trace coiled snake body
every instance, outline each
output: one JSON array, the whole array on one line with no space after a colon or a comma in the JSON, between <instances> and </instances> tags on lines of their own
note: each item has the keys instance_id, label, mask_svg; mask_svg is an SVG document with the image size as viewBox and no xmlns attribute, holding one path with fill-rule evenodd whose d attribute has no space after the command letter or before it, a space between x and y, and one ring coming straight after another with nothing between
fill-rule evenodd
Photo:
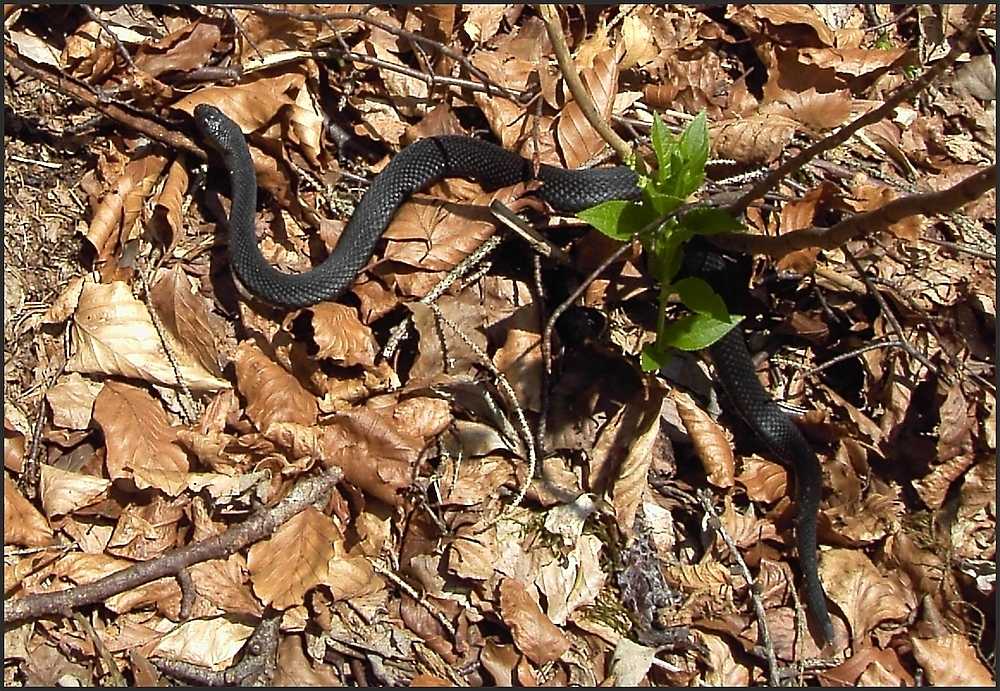
<instances>
[{"instance_id":1,"label":"coiled snake body","mask_svg":"<svg viewBox=\"0 0 1000 691\"><path fill-rule=\"evenodd\" d=\"M374 248L398 207L412 194L447 176L473 179L488 190L536 179L542 183L539 194L552 208L564 212L575 212L611 199L637 199L641 194L635 172L624 166L574 171L542 164L536 177L530 161L490 143L463 136L439 136L420 140L402 150L371 183L329 257L312 270L297 275L282 273L267 263L258 246L254 228L257 182L249 150L240 127L212 105L202 104L194 109L195 122L210 145L221 154L230 178L232 203L229 221L231 266L239 281L250 293L271 304L289 308L302 307L338 298L350 286L373 254ZM833 630L818 572L816 525L822 488L820 464L807 441L761 385L740 329L734 329L709 348L719 380L738 414L779 459L795 468L797 484L797 543L809 609L817 620L824 640L833 641Z\"/></svg>"}]
</instances>

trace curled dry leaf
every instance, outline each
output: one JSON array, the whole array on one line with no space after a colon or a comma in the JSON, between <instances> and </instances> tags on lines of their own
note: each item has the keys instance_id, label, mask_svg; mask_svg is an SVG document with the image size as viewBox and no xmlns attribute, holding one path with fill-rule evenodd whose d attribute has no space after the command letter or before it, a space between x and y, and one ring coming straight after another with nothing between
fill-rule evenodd
<instances>
[{"instance_id":1,"label":"curled dry leaf","mask_svg":"<svg viewBox=\"0 0 1000 691\"><path fill-rule=\"evenodd\" d=\"M84 283L80 294L73 323L74 353L66 366L69 371L122 376L172 387L177 386L178 374L191 389L197 391L211 391L230 387L230 383L211 374L186 352L181 343L170 343L177 367L177 372L164 352L160 336L144 304L134 298L128 286L120 281L107 285ZM162 334L169 343L173 340L168 332Z\"/></svg>"},{"instance_id":2,"label":"curled dry leaf","mask_svg":"<svg viewBox=\"0 0 1000 691\"><path fill-rule=\"evenodd\" d=\"M610 664L610 672L604 684L613 687L639 687L648 673L658 649L641 645L623 636L616 644Z\"/></svg>"},{"instance_id":3,"label":"curled dry leaf","mask_svg":"<svg viewBox=\"0 0 1000 691\"><path fill-rule=\"evenodd\" d=\"M221 376L223 364L216 335L222 332L224 326L220 319L212 313L211 302L196 294L188 278L177 265L169 270L161 272L151 289L151 302L163 325L172 337L199 365L215 376Z\"/></svg>"},{"instance_id":4,"label":"curled dry leaf","mask_svg":"<svg viewBox=\"0 0 1000 691\"><path fill-rule=\"evenodd\" d=\"M172 72L187 72L204 66L210 59L214 48L221 38L221 32L216 20L204 17L167 35L157 41L141 45L133 58L136 67L153 77Z\"/></svg>"},{"instance_id":5,"label":"curled dry leaf","mask_svg":"<svg viewBox=\"0 0 1000 691\"><path fill-rule=\"evenodd\" d=\"M231 620L226 617L216 617L209 619L193 619L179 625L161 638L153 648L150 657L160 656L172 661L183 662L215 670L220 670L229 667L236 656L253 633L253 627Z\"/></svg>"},{"instance_id":6,"label":"curled dry leaf","mask_svg":"<svg viewBox=\"0 0 1000 691\"><path fill-rule=\"evenodd\" d=\"M258 429L265 433L272 424L288 422L300 425L310 425L315 423L318 411L314 396L307 391L294 376L272 360L250 341L244 341L238 347L234 361L239 392L247 399L246 413Z\"/></svg>"},{"instance_id":7,"label":"curled dry leaf","mask_svg":"<svg viewBox=\"0 0 1000 691\"><path fill-rule=\"evenodd\" d=\"M603 139L588 122L575 100L567 103L559 115L557 130L559 142L565 159L565 166L572 169L580 167L602 151L606 145ZM593 66L582 70L580 76L596 107L601 118L606 120L610 118L618 86L619 69L617 59L620 48L606 48L594 56Z\"/></svg>"},{"instance_id":8,"label":"curled dry leaf","mask_svg":"<svg viewBox=\"0 0 1000 691\"><path fill-rule=\"evenodd\" d=\"M214 86L204 88L190 94L171 106L192 115L196 105L204 103L216 106L241 127L245 135L254 132L270 122L281 108L295 103L294 97L305 83L306 75L298 71L287 71L273 77L260 77L232 87Z\"/></svg>"},{"instance_id":9,"label":"curled dry leaf","mask_svg":"<svg viewBox=\"0 0 1000 691\"><path fill-rule=\"evenodd\" d=\"M522 582L514 578L504 578L500 585L500 612L503 622L510 628L513 639L518 648L535 664L539 665L558 660L571 646L571 642L561 630L543 613L534 597L530 595Z\"/></svg>"},{"instance_id":10,"label":"curled dry leaf","mask_svg":"<svg viewBox=\"0 0 1000 691\"><path fill-rule=\"evenodd\" d=\"M732 159L740 163L750 165L759 165L769 163L778 159L795 133L797 128L795 121L783 116L758 114L737 119L721 121L709 127L709 135L713 157Z\"/></svg>"},{"instance_id":11,"label":"curled dry leaf","mask_svg":"<svg viewBox=\"0 0 1000 691\"><path fill-rule=\"evenodd\" d=\"M788 493L788 472L782 465L754 456L744 459L742 466L742 472L735 479L745 488L747 495L751 500L772 503Z\"/></svg>"},{"instance_id":12,"label":"curled dry leaf","mask_svg":"<svg viewBox=\"0 0 1000 691\"><path fill-rule=\"evenodd\" d=\"M23 471L24 459L26 447L26 433L18 429L20 425L11 418L24 417L14 406L9 405L5 398L4 403L4 467L11 472L19 473ZM24 430L30 435L30 426L24 418ZM11 413L16 410L19 415Z\"/></svg>"},{"instance_id":13,"label":"curled dry leaf","mask_svg":"<svg viewBox=\"0 0 1000 691\"><path fill-rule=\"evenodd\" d=\"M189 570L195 591L206 601L222 612L259 618L263 610L260 604L253 596L247 583L246 564L240 554L234 554L225 559L214 559L192 565Z\"/></svg>"},{"instance_id":14,"label":"curled dry leaf","mask_svg":"<svg viewBox=\"0 0 1000 691\"><path fill-rule=\"evenodd\" d=\"M367 368L374 368L374 359L377 348L377 343L370 328L361 323L356 310L352 307L331 302L323 302L307 309L311 313L315 341L319 348L316 358L328 358L348 366L360 365Z\"/></svg>"},{"instance_id":15,"label":"curled dry leaf","mask_svg":"<svg viewBox=\"0 0 1000 691\"><path fill-rule=\"evenodd\" d=\"M162 496L157 495L148 503L127 505L119 517L109 542L107 551L115 556L123 557L138 561L145 561L158 557L177 544L178 522L184 517L183 509L164 500Z\"/></svg>"},{"instance_id":16,"label":"curled dry leaf","mask_svg":"<svg viewBox=\"0 0 1000 691\"><path fill-rule=\"evenodd\" d=\"M607 574L600 566L600 556L603 546L599 538L593 535L586 535L581 538L567 555L554 558L541 568L536 584L545 595L547 604L546 613L550 620L558 626L564 626L574 612L581 608L594 604L607 579Z\"/></svg>"},{"instance_id":17,"label":"curled dry leaf","mask_svg":"<svg viewBox=\"0 0 1000 691\"><path fill-rule=\"evenodd\" d=\"M336 414L329 424L320 427L278 422L273 423L265 430L265 436L281 446L291 449L296 456L315 458L326 466L335 465L342 469L346 480L388 504L395 505L402 501L398 491L409 486L413 475L413 468L423 447L422 440L401 429L388 418L367 408L356 408Z\"/></svg>"},{"instance_id":18,"label":"curled dry leaf","mask_svg":"<svg viewBox=\"0 0 1000 691\"><path fill-rule=\"evenodd\" d=\"M482 43L487 41L495 35L499 29L501 20L508 9L506 4L477 4L467 5L463 7L468 13L462 28L472 41L476 43Z\"/></svg>"},{"instance_id":19,"label":"curled dry leaf","mask_svg":"<svg viewBox=\"0 0 1000 691\"><path fill-rule=\"evenodd\" d=\"M22 494L6 472L4 478L4 544L19 544L27 547L44 546L50 544L52 540L53 532L45 518Z\"/></svg>"},{"instance_id":20,"label":"curled dry leaf","mask_svg":"<svg viewBox=\"0 0 1000 691\"><path fill-rule=\"evenodd\" d=\"M735 465L733 450L721 426L695 404L692 398L687 393L675 391L672 395L677 404L677 410L689 434L695 449L706 471L708 481L717 487L724 488L732 487L734 483Z\"/></svg>"},{"instance_id":21,"label":"curled dry leaf","mask_svg":"<svg viewBox=\"0 0 1000 691\"><path fill-rule=\"evenodd\" d=\"M932 638L912 638L914 658L927 674L927 682L932 686L941 687L981 686L995 687L996 680L988 668L979 660L976 650L965 636L958 634L951 634Z\"/></svg>"},{"instance_id":22,"label":"curled dry leaf","mask_svg":"<svg viewBox=\"0 0 1000 691\"><path fill-rule=\"evenodd\" d=\"M648 486L647 477L649 469L655 458L654 448L660 431L660 413L664 392L662 388L647 380L646 396L637 404L641 408L640 417L634 430L629 435L629 448L620 466L611 491L611 502L614 508L619 530L630 539L634 536L634 527L636 514L647 493Z\"/></svg>"},{"instance_id":23,"label":"curled dry leaf","mask_svg":"<svg viewBox=\"0 0 1000 691\"><path fill-rule=\"evenodd\" d=\"M183 227L183 206L188 187L189 177L186 167L179 159L175 159L169 167L164 184L156 200L149 226L152 231L158 234L158 238L165 247L165 254L170 255L179 242L184 238Z\"/></svg>"},{"instance_id":24,"label":"curled dry leaf","mask_svg":"<svg viewBox=\"0 0 1000 691\"><path fill-rule=\"evenodd\" d=\"M143 389L119 382L107 381L95 401L94 418L103 431L107 448L106 466L111 479L131 479L139 489L154 487L162 490L171 496L176 496L186 488L189 465L186 454L175 442L176 434L160 404Z\"/></svg>"},{"instance_id":25,"label":"curled dry leaf","mask_svg":"<svg viewBox=\"0 0 1000 691\"><path fill-rule=\"evenodd\" d=\"M835 549L821 552L820 574L828 596L845 614L849 623L853 640L857 644L864 640L869 633L884 622L904 622L915 606L913 593L905 590L896 577L884 577L864 553L857 550Z\"/></svg>"},{"instance_id":26,"label":"curled dry leaf","mask_svg":"<svg viewBox=\"0 0 1000 691\"><path fill-rule=\"evenodd\" d=\"M383 236L388 240L384 257L423 270L449 270L458 264L495 233L496 227L487 208L494 199L509 205L522 186L507 187L491 192L485 192L476 184L460 179L450 179L438 183L427 190L428 198L449 200L443 204L423 198L409 200L399 209Z\"/></svg>"},{"instance_id":27,"label":"curled dry leaf","mask_svg":"<svg viewBox=\"0 0 1000 691\"><path fill-rule=\"evenodd\" d=\"M494 366L508 378L522 407L537 412L541 407L540 393L541 389L541 380L544 367L541 350L541 334L532 331L513 328L508 331L503 345L498 349L493 358Z\"/></svg>"},{"instance_id":28,"label":"curled dry leaf","mask_svg":"<svg viewBox=\"0 0 1000 691\"><path fill-rule=\"evenodd\" d=\"M264 604L282 610L304 603L305 593L318 584L330 582L329 564L337 551L335 544L343 542L343 533L328 516L312 507L308 507L283 524L269 539L254 544L249 550L247 562L254 591Z\"/></svg>"},{"instance_id":29,"label":"curled dry leaf","mask_svg":"<svg viewBox=\"0 0 1000 691\"><path fill-rule=\"evenodd\" d=\"M91 504L104 496L111 484L109 480L95 476L65 471L48 464L42 464L40 478L40 493L44 511L50 517L68 514L78 509Z\"/></svg>"},{"instance_id":30,"label":"curled dry leaf","mask_svg":"<svg viewBox=\"0 0 1000 691\"><path fill-rule=\"evenodd\" d=\"M118 247L136 236L139 229L136 223L153 188L167 164L167 158L159 154L149 153L129 163L111 191L104 196L95 210L86 237L95 249L98 259L103 262L111 258Z\"/></svg>"},{"instance_id":31,"label":"curled dry leaf","mask_svg":"<svg viewBox=\"0 0 1000 691\"><path fill-rule=\"evenodd\" d=\"M52 420L54 424L69 429L80 430L87 429L91 423L94 403L104 384L82 377L79 373L73 372L60 378L58 382L46 392L46 398L52 410Z\"/></svg>"},{"instance_id":32,"label":"curled dry leaf","mask_svg":"<svg viewBox=\"0 0 1000 691\"><path fill-rule=\"evenodd\" d=\"M777 115L792 119L818 132L835 128L844 124L850 120L852 115L852 102L849 90L842 90L826 93L820 93L813 87L801 92L781 90L775 82L769 82L765 89L765 95L769 98L769 102L760 107L759 112L762 116Z\"/></svg>"}]
</instances>

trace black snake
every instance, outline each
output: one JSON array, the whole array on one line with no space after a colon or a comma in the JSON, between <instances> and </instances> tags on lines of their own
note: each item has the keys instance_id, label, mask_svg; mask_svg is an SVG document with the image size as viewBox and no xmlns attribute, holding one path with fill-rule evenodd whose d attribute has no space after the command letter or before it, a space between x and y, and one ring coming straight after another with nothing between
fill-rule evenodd
<instances>
[{"instance_id":1,"label":"black snake","mask_svg":"<svg viewBox=\"0 0 1000 691\"><path fill-rule=\"evenodd\" d=\"M536 176L531 162L494 144L464 136L439 136L422 139L403 149L371 183L343 232L335 249L320 265L304 273L292 275L278 271L267 262L259 250L254 228L257 186L251 155L240 127L215 107L203 103L194 109L195 122L210 145L221 154L230 178L232 203L229 221L231 267L248 292L271 304L293 309L337 299L352 283L370 259L378 241L399 206L413 194L447 176L473 179L488 190L531 180L542 182L539 194L554 210L573 213L611 199L638 199L641 193L635 172L624 166L574 171L542 164ZM737 412L776 457L795 468L797 479L797 530L798 552L804 576L807 603L827 642L833 641L833 630L818 572L816 525L822 490L822 476L819 461L801 433L760 384L741 330L735 328L709 348L717 376Z\"/></svg>"}]
</instances>

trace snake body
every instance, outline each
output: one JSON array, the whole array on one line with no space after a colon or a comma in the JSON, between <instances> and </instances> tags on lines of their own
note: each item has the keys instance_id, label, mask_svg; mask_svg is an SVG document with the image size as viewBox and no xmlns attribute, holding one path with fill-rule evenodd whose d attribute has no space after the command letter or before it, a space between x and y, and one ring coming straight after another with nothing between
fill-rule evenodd
<instances>
[{"instance_id":1,"label":"snake body","mask_svg":"<svg viewBox=\"0 0 1000 691\"><path fill-rule=\"evenodd\" d=\"M638 199L641 193L635 172L624 166L574 171L543 164L535 175L531 162L494 144L463 136L450 135L424 138L403 149L371 183L343 232L335 249L319 266L301 274L286 274L269 265L259 250L254 227L257 186L251 155L240 127L214 106L203 104L194 109L194 119L206 141L221 155L230 179L232 204L229 221L231 267L242 285L255 296L271 304L293 309L339 298L371 258L377 242L401 204L413 194L446 177L470 178L489 190L532 180L541 182L540 195L547 204L560 212L575 212L608 200ZM795 468L797 483L797 546L804 579L807 603L826 641L833 641L833 630L818 572L816 524L822 489L820 465L809 444L760 383L740 329L734 329L709 348L719 380L737 412L778 459Z\"/></svg>"}]
</instances>

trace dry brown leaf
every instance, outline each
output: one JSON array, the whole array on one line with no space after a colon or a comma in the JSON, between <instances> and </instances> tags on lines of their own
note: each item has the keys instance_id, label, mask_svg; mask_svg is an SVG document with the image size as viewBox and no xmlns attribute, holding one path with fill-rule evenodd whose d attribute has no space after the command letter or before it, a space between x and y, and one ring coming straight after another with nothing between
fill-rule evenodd
<instances>
[{"instance_id":1,"label":"dry brown leaf","mask_svg":"<svg viewBox=\"0 0 1000 691\"><path fill-rule=\"evenodd\" d=\"M285 106L295 104L295 99L291 94L297 94L305 83L306 74L296 71L286 71L273 77L259 77L232 87L210 86L191 93L172 105L172 108L192 114L197 105L205 103L216 106L241 127L244 134L254 132L271 122L278 110Z\"/></svg>"},{"instance_id":2,"label":"dry brown leaf","mask_svg":"<svg viewBox=\"0 0 1000 691\"><path fill-rule=\"evenodd\" d=\"M780 116L767 116L758 114L733 120L725 120L708 127L712 153L715 157L732 159L740 163L755 165L770 163L778 158L797 130L796 121Z\"/></svg>"},{"instance_id":3,"label":"dry brown leaf","mask_svg":"<svg viewBox=\"0 0 1000 691\"><path fill-rule=\"evenodd\" d=\"M687 393L675 391L671 393L677 405L677 409L691 439L697 454L705 469L708 481L717 487L728 488L733 486L735 473L735 460L732 448L721 426L695 404L692 398Z\"/></svg>"},{"instance_id":4,"label":"dry brown leaf","mask_svg":"<svg viewBox=\"0 0 1000 691\"><path fill-rule=\"evenodd\" d=\"M530 595L522 582L513 578L504 578L500 585L500 612L502 620L509 628L515 644L532 662L539 665L558 660L571 646L571 641L552 622L541 610L536 600Z\"/></svg>"},{"instance_id":5,"label":"dry brown leaf","mask_svg":"<svg viewBox=\"0 0 1000 691\"><path fill-rule=\"evenodd\" d=\"M486 42L496 34L500 27L500 23L509 5L502 3L498 4L473 4L463 6L463 10L469 12L463 24L463 29L472 41L477 44Z\"/></svg>"},{"instance_id":6,"label":"dry brown leaf","mask_svg":"<svg viewBox=\"0 0 1000 691\"><path fill-rule=\"evenodd\" d=\"M284 635L279 640L277 652L276 669L270 683L279 688L319 687L324 688L338 687L343 685L343 678L336 666L321 662L317 663L304 652L303 634Z\"/></svg>"},{"instance_id":7,"label":"dry brown leaf","mask_svg":"<svg viewBox=\"0 0 1000 691\"><path fill-rule=\"evenodd\" d=\"M22 431L18 430L10 418L14 406L8 405L5 398L4 403L4 467L11 472L19 473L23 472L26 436ZM30 434L30 425L24 424L29 434Z\"/></svg>"},{"instance_id":8,"label":"dry brown leaf","mask_svg":"<svg viewBox=\"0 0 1000 691\"><path fill-rule=\"evenodd\" d=\"M803 36L797 36L801 40L817 40L822 44L828 46L834 45L834 35L830 28L823 20L814 7L806 5L784 4L774 4L772 5L756 5L749 8L757 16L778 27L786 25L798 25L802 27L809 27L812 31L812 35L807 38Z\"/></svg>"},{"instance_id":9,"label":"dry brown leaf","mask_svg":"<svg viewBox=\"0 0 1000 691\"><path fill-rule=\"evenodd\" d=\"M95 402L93 417L103 431L107 448L106 464L110 478L114 480L119 478L133 480L139 489L155 487L174 497L186 488L189 467L186 454L175 442L176 434L160 404L143 389L119 382L107 381Z\"/></svg>"},{"instance_id":10,"label":"dry brown leaf","mask_svg":"<svg viewBox=\"0 0 1000 691\"><path fill-rule=\"evenodd\" d=\"M754 501L761 501L767 503L773 503L788 493L788 474L786 469L781 465L756 456L743 459L742 466L742 471L735 479L745 488L748 498Z\"/></svg>"},{"instance_id":11,"label":"dry brown leaf","mask_svg":"<svg viewBox=\"0 0 1000 691\"><path fill-rule=\"evenodd\" d=\"M177 245L184 237L183 226L183 216L184 200L188 188L189 178L186 168L179 159L175 159L170 166L163 186L157 198L150 223L150 229L159 234L159 238L165 246L165 253L169 255Z\"/></svg>"},{"instance_id":12,"label":"dry brown leaf","mask_svg":"<svg viewBox=\"0 0 1000 691\"><path fill-rule=\"evenodd\" d=\"M120 281L107 285L84 283L80 294L73 325L74 353L66 366L69 371L123 376L173 387L177 386L177 371L188 387L197 391L210 391L230 387L229 382L214 376L204 368L177 343L172 343L176 371L164 352L158 332L144 304L134 298L128 286ZM168 333L163 336L170 340Z\"/></svg>"},{"instance_id":13,"label":"dry brown leaf","mask_svg":"<svg viewBox=\"0 0 1000 691\"><path fill-rule=\"evenodd\" d=\"M634 14L630 14L623 20L621 28L621 38L625 51L619 66L622 71L635 67L642 67L658 56L659 52L653 39L653 35L644 17Z\"/></svg>"},{"instance_id":14,"label":"dry brown leaf","mask_svg":"<svg viewBox=\"0 0 1000 691\"><path fill-rule=\"evenodd\" d=\"M605 685L613 687L636 688L641 685L650 669L658 649L638 644L623 636L616 644L610 664L610 670Z\"/></svg>"},{"instance_id":15,"label":"dry brown leaf","mask_svg":"<svg viewBox=\"0 0 1000 691\"><path fill-rule=\"evenodd\" d=\"M534 411L540 410L541 406L540 396L543 367L541 348L541 335L536 332L513 328L508 331L503 345L498 349L493 358L494 366L507 377L517 396L518 401L523 408Z\"/></svg>"},{"instance_id":16,"label":"dry brown leaf","mask_svg":"<svg viewBox=\"0 0 1000 691\"><path fill-rule=\"evenodd\" d=\"M193 619L182 623L162 637L153 648L150 656L161 656L171 661L182 662L215 670L228 668L253 632L254 627L221 616L209 619Z\"/></svg>"},{"instance_id":17,"label":"dry brown leaf","mask_svg":"<svg viewBox=\"0 0 1000 691\"><path fill-rule=\"evenodd\" d=\"M635 516L648 491L647 474L656 456L654 450L660 431L660 412L664 394L664 390L655 383L648 380L647 396L637 404L640 408L640 417L634 429L630 429L627 452L618 469L611 492L611 501L619 528L630 540L634 535Z\"/></svg>"},{"instance_id":18,"label":"dry brown leaf","mask_svg":"<svg viewBox=\"0 0 1000 691\"><path fill-rule=\"evenodd\" d=\"M258 600L253 597L248 583L247 568L242 556L235 554L225 559L215 559L192 565L189 569L195 591L205 600L223 612L254 617L259 617L262 613L263 609Z\"/></svg>"},{"instance_id":19,"label":"dry brown leaf","mask_svg":"<svg viewBox=\"0 0 1000 691\"><path fill-rule=\"evenodd\" d=\"M727 533L739 547L744 548L759 544L762 540L775 538L777 534L776 528L772 522L763 520L757 517L752 507L741 513L735 509L731 496L727 495L724 499L724 509L720 516L720 522Z\"/></svg>"},{"instance_id":20,"label":"dry brown leaf","mask_svg":"<svg viewBox=\"0 0 1000 691\"><path fill-rule=\"evenodd\" d=\"M910 51L905 48L874 49L862 48L806 48L799 49L799 58L805 65L812 65L824 69L832 69L841 74L856 77L864 75L893 66L909 58Z\"/></svg>"},{"instance_id":21,"label":"dry brown leaf","mask_svg":"<svg viewBox=\"0 0 1000 691\"><path fill-rule=\"evenodd\" d=\"M147 504L131 504L126 506L119 517L108 545L107 553L137 561L146 561L157 557L175 546L177 542L178 524L184 516L183 508L167 503L160 495Z\"/></svg>"},{"instance_id":22,"label":"dry brown leaf","mask_svg":"<svg viewBox=\"0 0 1000 691\"><path fill-rule=\"evenodd\" d=\"M336 414L329 425L312 427L291 423L275 422L266 429L265 436L274 442L292 450L297 457L308 457L320 460L325 466L336 465L344 471L345 479L388 504L394 505L403 500L398 491L409 486L413 475L413 467L423 447L422 440L399 428L388 418L367 408L356 408Z\"/></svg>"},{"instance_id":23,"label":"dry brown leaf","mask_svg":"<svg viewBox=\"0 0 1000 691\"><path fill-rule=\"evenodd\" d=\"M315 358L328 358L347 366L360 365L367 368L373 368L377 344L370 328L361 323L354 308L336 303L324 302L307 309L311 313L315 341L319 348Z\"/></svg>"},{"instance_id":24,"label":"dry brown leaf","mask_svg":"<svg viewBox=\"0 0 1000 691\"><path fill-rule=\"evenodd\" d=\"M94 82L98 82L109 74L114 68L118 56L111 44L111 40L96 21L88 20L77 27L76 31L67 37L62 55L63 64L70 67L71 73L81 78L88 78Z\"/></svg>"},{"instance_id":25,"label":"dry brown leaf","mask_svg":"<svg viewBox=\"0 0 1000 691\"><path fill-rule=\"evenodd\" d=\"M996 687L996 680L991 672L979 659L975 649L965 636L957 633L933 638L912 638L913 653L916 660L926 673L929 685L939 687L956 687L975 686Z\"/></svg>"},{"instance_id":26,"label":"dry brown leaf","mask_svg":"<svg viewBox=\"0 0 1000 691\"><path fill-rule=\"evenodd\" d=\"M996 464L987 457L981 460L964 475L955 520L951 527L951 539L955 555L960 558L994 560L996 551Z\"/></svg>"},{"instance_id":27,"label":"dry brown leaf","mask_svg":"<svg viewBox=\"0 0 1000 691\"><path fill-rule=\"evenodd\" d=\"M287 131L289 140L295 143L313 166L320 168L323 149L322 143L325 132L325 118L309 89L300 89L293 104L287 108L287 115L289 126Z\"/></svg>"},{"instance_id":28,"label":"dry brown leaf","mask_svg":"<svg viewBox=\"0 0 1000 691\"><path fill-rule=\"evenodd\" d=\"M439 323L431 307L418 302L407 305L414 315L414 324L419 336L418 355L411 370L411 385L433 378L443 371L450 374L465 374L471 372L480 358L447 327ZM466 336L485 353L487 340L481 329L483 318L479 308L471 305L472 297L467 290L458 296L444 295L435 303L444 316L459 327Z\"/></svg>"},{"instance_id":29,"label":"dry brown leaf","mask_svg":"<svg viewBox=\"0 0 1000 691\"><path fill-rule=\"evenodd\" d=\"M463 180L453 179L435 184L426 193L431 197L452 200L443 204L422 198L412 199L403 205L394 216L384 235L388 241L383 258L426 270L450 270L474 251L497 230L486 207L495 200L508 205L515 197L521 186L508 187L492 192L483 192L479 186Z\"/></svg>"},{"instance_id":30,"label":"dry brown leaf","mask_svg":"<svg viewBox=\"0 0 1000 691\"><path fill-rule=\"evenodd\" d=\"M289 422L301 425L310 425L316 422L318 412L315 397L306 390L295 377L271 359L249 340L239 344L234 360L238 388L247 401L246 413L260 431L266 432L272 424Z\"/></svg>"},{"instance_id":31,"label":"dry brown leaf","mask_svg":"<svg viewBox=\"0 0 1000 691\"><path fill-rule=\"evenodd\" d=\"M198 364L213 375L221 377L224 362L216 336L223 332L224 324L212 311L211 302L195 293L190 281L181 269L176 265L171 269L160 272L150 291L151 302L165 328L172 337L173 342L181 345L183 352L190 355Z\"/></svg>"},{"instance_id":32,"label":"dry brown leaf","mask_svg":"<svg viewBox=\"0 0 1000 691\"><path fill-rule=\"evenodd\" d=\"M149 153L129 163L122 174L114 183L114 188L103 197L94 212L86 237L95 250L99 261L108 261L121 246L138 235L139 228L137 224L147 199L167 164L167 158L161 154Z\"/></svg>"},{"instance_id":33,"label":"dry brown leaf","mask_svg":"<svg viewBox=\"0 0 1000 691\"><path fill-rule=\"evenodd\" d=\"M283 610L303 603L306 592L317 585L330 581L329 563L337 551L336 545L343 542L343 533L330 518L313 507L309 507L293 517L284 524L268 539L254 544L249 550L247 562L254 591L264 604Z\"/></svg>"},{"instance_id":34,"label":"dry brown leaf","mask_svg":"<svg viewBox=\"0 0 1000 691\"><path fill-rule=\"evenodd\" d=\"M562 557L551 560L541 568L535 583L546 599L546 613L550 620L558 626L565 626L570 617L581 608L594 605L607 579L607 574L601 567L599 558L604 545L595 535L584 535L576 542L571 552Z\"/></svg>"},{"instance_id":35,"label":"dry brown leaf","mask_svg":"<svg viewBox=\"0 0 1000 691\"><path fill-rule=\"evenodd\" d=\"M29 547L44 546L50 544L53 536L53 532L45 518L22 494L6 472L4 476L4 545L17 544Z\"/></svg>"},{"instance_id":36,"label":"dry brown leaf","mask_svg":"<svg viewBox=\"0 0 1000 691\"><path fill-rule=\"evenodd\" d=\"M141 45L132 58L137 68L154 77L171 72L187 72L202 67L210 60L213 50L221 37L221 32L216 19L202 17L192 23L165 36L157 41Z\"/></svg>"},{"instance_id":37,"label":"dry brown leaf","mask_svg":"<svg viewBox=\"0 0 1000 691\"><path fill-rule=\"evenodd\" d=\"M604 149L606 145L603 139L586 119L576 101L569 101L560 114L557 126L558 140L561 147L567 168L577 168L586 163ZM595 55L593 67L581 70L581 78L597 109L599 116L606 121L610 118L618 86L619 71L617 57L618 49L608 48Z\"/></svg>"},{"instance_id":38,"label":"dry brown leaf","mask_svg":"<svg viewBox=\"0 0 1000 691\"><path fill-rule=\"evenodd\" d=\"M699 637L704 643L708 650L707 661L710 667L703 680L706 685L718 687L740 688L750 686L750 671L744 664L740 664L735 658L731 647L724 638L705 632L701 632Z\"/></svg>"},{"instance_id":39,"label":"dry brown leaf","mask_svg":"<svg viewBox=\"0 0 1000 691\"><path fill-rule=\"evenodd\" d=\"M42 464L40 478L40 494L44 511L49 517L68 514L78 509L93 503L104 496L111 484L109 480L91 475L68 472L47 464Z\"/></svg>"},{"instance_id":40,"label":"dry brown leaf","mask_svg":"<svg viewBox=\"0 0 1000 691\"><path fill-rule=\"evenodd\" d=\"M366 407L383 415L390 416L397 427L422 438L426 441L430 441L446 430L453 420L450 403L442 398L422 397L411 397L400 400L398 395L389 394L373 397L366 402Z\"/></svg>"},{"instance_id":41,"label":"dry brown leaf","mask_svg":"<svg viewBox=\"0 0 1000 691\"><path fill-rule=\"evenodd\" d=\"M52 410L52 422L56 425L70 429L80 430L89 428L91 421L94 402L103 387L101 383L83 377L79 374L74 372L63 376L46 393L46 398Z\"/></svg>"},{"instance_id":42,"label":"dry brown leaf","mask_svg":"<svg viewBox=\"0 0 1000 691\"><path fill-rule=\"evenodd\" d=\"M820 574L828 596L846 615L855 644L865 640L869 633L884 622L900 623L905 621L915 607L914 594L906 589L895 577L884 577L861 550L833 549L821 553Z\"/></svg>"}]
</instances>

